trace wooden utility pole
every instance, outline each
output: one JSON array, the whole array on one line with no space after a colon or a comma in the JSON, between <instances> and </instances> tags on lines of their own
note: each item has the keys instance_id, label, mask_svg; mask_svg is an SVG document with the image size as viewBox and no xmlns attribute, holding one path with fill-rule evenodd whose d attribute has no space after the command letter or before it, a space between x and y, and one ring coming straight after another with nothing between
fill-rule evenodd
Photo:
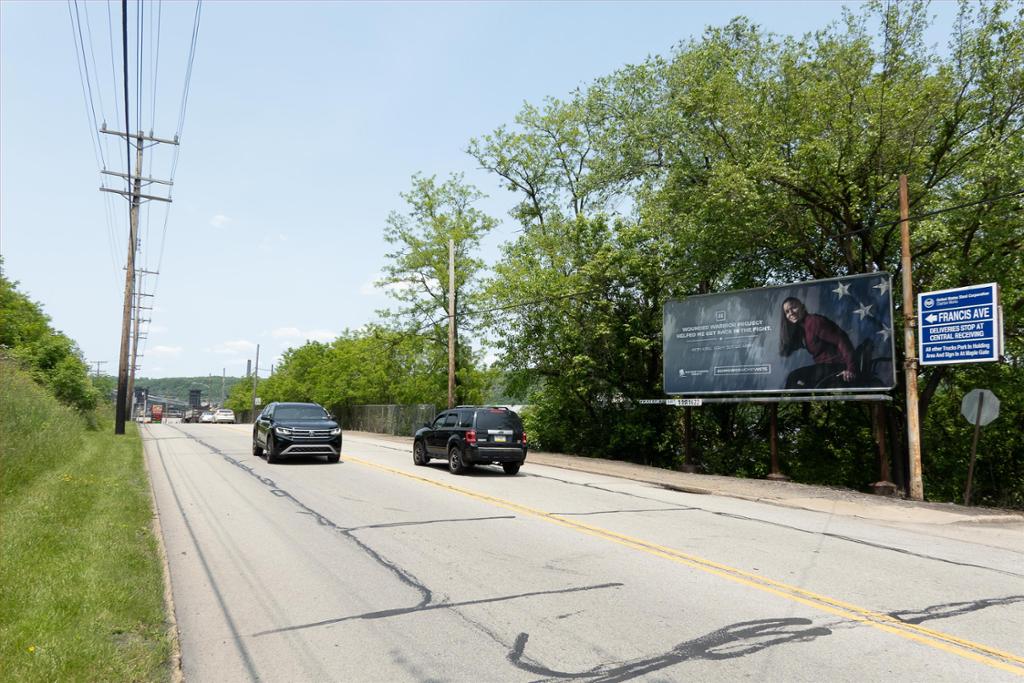
<instances>
[{"instance_id":1,"label":"wooden utility pole","mask_svg":"<svg viewBox=\"0 0 1024 683\"><path fill-rule=\"evenodd\" d=\"M901 236L901 255L904 323L905 359L904 364L906 391L907 428L909 459L909 495L912 500L923 500L923 484L922 479L919 411L917 380L918 361L916 351L915 327L916 323L914 310L909 228L909 207L907 183L907 175L901 174L899 178L899 201Z\"/></svg>"},{"instance_id":2,"label":"wooden utility pole","mask_svg":"<svg viewBox=\"0 0 1024 683\"><path fill-rule=\"evenodd\" d=\"M119 194L130 199L130 226L122 319L122 328L115 416L115 434L124 434L126 415L129 403L128 393L129 377L129 353L131 345L131 322L136 276L135 260L138 238L138 222L139 206L142 200L153 200L170 202L170 198L151 195L143 195L141 191L143 182L171 185L170 181L164 181L142 177L142 164L144 141L177 145L178 139L168 140L144 135L141 130L135 134L110 130L104 124L100 132L133 140L136 147L136 166L134 175L128 168L128 173L119 173L111 171L101 171L105 175L115 176L132 182L132 188L129 192L104 187L100 187L101 191Z\"/></svg>"},{"instance_id":3,"label":"wooden utility pole","mask_svg":"<svg viewBox=\"0 0 1024 683\"><path fill-rule=\"evenodd\" d=\"M131 199L130 214L130 225L122 319L122 329L119 359L118 390L115 417L115 434L124 434L128 402L129 358L132 308L135 280L135 259L138 229L138 214L141 192L141 178L143 147L140 140L136 146L136 171Z\"/></svg>"},{"instance_id":4,"label":"wooden utility pole","mask_svg":"<svg viewBox=\"0 0 1024 683\"><path fill-rule=\"evenodd\" d=\"M448 409L454 408L455 404L456 339L455 328L455 274L454 251L454 240L450 238L448 243L449 251L449 323L448 346L449 355L448 374Z\"/></svg>"},{"instance_id":5,"label":"wooden utility pole","mask_svg":"<svg viewBox=\"0 0 1024 683\"><path fill-rule=\"evenodd\" d=\"M255 423L256 419L256 393L258 373L260 345L257 344L255 364L253 369L252 378L252 392L251 405L253 422Z\"/></svg>"}]
</instances>

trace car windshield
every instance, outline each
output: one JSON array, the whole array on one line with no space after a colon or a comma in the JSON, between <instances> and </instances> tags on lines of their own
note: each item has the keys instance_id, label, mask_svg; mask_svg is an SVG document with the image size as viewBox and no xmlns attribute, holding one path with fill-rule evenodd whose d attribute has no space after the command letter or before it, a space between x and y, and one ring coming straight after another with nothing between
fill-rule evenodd
<instances>
[{"instance_id":1,"label":"car windshield","mask_svg":"<svg viewBox=\"0 0 1024 683\"><path fill-rule=\"evenodd\" d=\"M497 409L492 410L482 410L478 412L476 429L481 430L499 429L504 430L522 430L521 423L517 415L509 411Z\"/></svg>"},{"instance_id":2,"label":"car windshield","mask_svg":"<svg viewBox=\"0 0 1024 683\"><path fill-rule=\"evenodd\" d=\"M323 419L326 415L326 411L318 406L282 406L277 408L274 414L274 418L282 420Z\"/></svg>"}]
</instances>

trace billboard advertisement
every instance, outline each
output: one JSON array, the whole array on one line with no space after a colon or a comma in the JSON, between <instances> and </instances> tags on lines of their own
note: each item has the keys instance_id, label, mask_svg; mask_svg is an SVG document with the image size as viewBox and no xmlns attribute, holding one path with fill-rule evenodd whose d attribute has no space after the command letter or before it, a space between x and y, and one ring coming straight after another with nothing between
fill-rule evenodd
<instances>
[{"instance_id":1,"label":"billboard advertisement","mask_svg":"<svg viewBox=\"0 0 1024 683\"><path fill-rule=\"evenodd\" d=\"M670 395L758 393L808 393L878 391L896 386L891 279L889 273L876 273L691 297L665 302L663 324L664 364L664 391Z\"/></svg>"}]
</instances>

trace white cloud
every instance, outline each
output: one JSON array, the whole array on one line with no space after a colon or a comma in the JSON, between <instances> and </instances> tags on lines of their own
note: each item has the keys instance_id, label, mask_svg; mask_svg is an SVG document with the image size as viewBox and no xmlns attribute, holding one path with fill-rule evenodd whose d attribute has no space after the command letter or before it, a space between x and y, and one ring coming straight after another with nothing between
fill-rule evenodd
<instances>
[{"instance_id":1,"label":"white cloud","mask_svg":"<svg viewBox=\"0 0 1024 683\"><path fill-rule=\"evenodd\" d=\"M263 237L258 247L261 252L272 253L280 244L288 241L286 234L279 234L275 236L267 235Z\"/></svg>"},{"instance_id":2,"label":"white cloud","mask_svg":"<svg viewBox=\"0 0 1024 683\"><path fill-rule=\"evenodd\" d=\"M359 290L361 295L368 296L376 296L384 294L387 291L400 291L412 289L414 287L414 283L407 281L394 283L382 284L381 281L384 275L379 275L361 285ZM431 286L435 286L439 284L436 280L430 281Z\"/></svg>"},{"instance_id":3,"label":"white cloud","mask_svg":"<svg viewBox=\"0 0 1024 683\"><path fill-rule=\"evenodd\" d=\"M228 216L222 214L218 214L213 216L209 222L210 225L216 228L222 228L232 221Z\"/></svg>"},{"instance_id":4,"label":"white cloud","mask_svg":"<svg viewBox=\"0 0 1024 683\"><path fill-rule=\"evenodd\" d=\"M233 355L254 354L256 350L256 343L245 340L232 340L224 342L206 351L214 353L228 355Z\"/></svg>"},{"instance_id":5,"label":"white cloud","mask_svg":"<svg viewBox=\"0 0 1024 683\"><path fill-rule=\"evenodd\" d=\"M170 346L158 345L146 350L146 355L167 356L178 356L182 352L183 348L178 346Z\"/></svg>"},{"instance_id":6,"label":"white cloud","mask_svg":"<svg viewBox=\"0 0 1024 683\"><path fill-rule=\"evenodd\" d=\"M324 342L332 341L340 335L336 332L325 330L308 330L304 331L294 327L284 327L275 329L271 332L271 336L277 339L290 340L299 340L303 341L310 340Z\"/></svg>"}]
</instances>

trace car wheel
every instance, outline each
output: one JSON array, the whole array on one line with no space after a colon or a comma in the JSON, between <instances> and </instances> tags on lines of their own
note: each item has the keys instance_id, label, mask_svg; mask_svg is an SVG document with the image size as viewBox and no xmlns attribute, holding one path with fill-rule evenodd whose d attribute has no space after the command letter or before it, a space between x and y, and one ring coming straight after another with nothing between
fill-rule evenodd
<instances>
[{"instance_id":1,"label":"car wheel","mask_svg":"<svg viewBox=\"0 0 1024 683\"><path fill-rule=\"evenodd\" d=\"M340 453L334 453L327 455L327 462L332 464L340 462Z\"/></svg>"},{"instance_id":2,"label":"car wheel","mask_svg":"<svg viewBox=\"0 0 1024 683\"><path fill-rule=\"evenodd\" d=\"M463 458L462 448L453 445L449 450L449 468L452 473L458 475L464 474L469 469Z\"/></svg>"},{"instance_id":3,"label":"car wheel","mask_svg":"<svg viewBox=\"0 0 1024 683\"><path fill-rule=\"evenodd\" d=\"M414 464L420 466L427 465L430 459L426 454L425 444L421 441L418 441L414 444L413 455Z\"/></svg>"},{"instance_id":4,"label":"car wheel","mask_svg":"<svg viewBox=\"0 0 1024 683\"><path fill-rule=\"evenodd\" d=\"M502 466L504 471L506 475L515 475L520 471L521 463L516 462L514 463L503 463Z\"/></svg>"},{"instance_id":5,"label":"car wheel","mask_svg":"<svg viewBox=\"0 0 1024 683\"><path fill-rule=\"evenodd\" d=\"M266 443L266 447L265 451L267 463L271 464L280 463L280 458L277 452L275 441L273 435L268 433Z\"/></svg>"},{"instance_id":6,"label":"car wheel","mask_svg":"<svg viewBox=\"0 0 1024 683\"><path fill-rule=\"evenodd\" d=\"M258 442L255 434L254 433L252 444L252 454L257 457L263 456L263 448L258 445Z\"/></svg>"}]
</instances>

